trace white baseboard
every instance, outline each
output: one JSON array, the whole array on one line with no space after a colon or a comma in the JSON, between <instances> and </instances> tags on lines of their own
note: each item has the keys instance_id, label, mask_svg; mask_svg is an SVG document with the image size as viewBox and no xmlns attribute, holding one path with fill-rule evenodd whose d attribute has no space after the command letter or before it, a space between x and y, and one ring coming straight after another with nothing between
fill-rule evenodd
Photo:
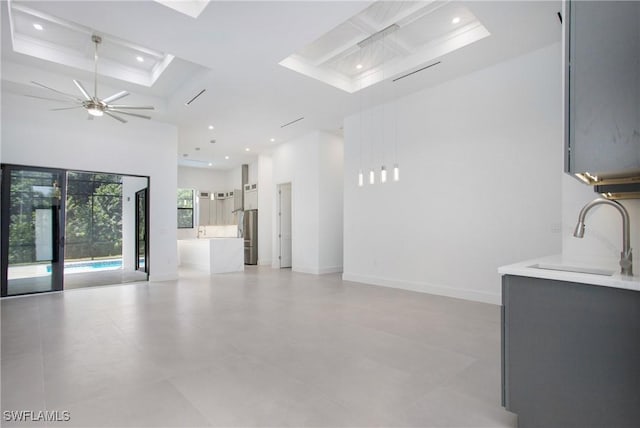
<instances>
[{"instance_id":1,"label":"white baseboard","mask_svg":"<svg viewBox=\"0 0 640 428\"><path fill-rule=\"evenodd\" d=\"M329 267L322 267L318 269L318 274L325 274L340 273L344 270L342 266L331 266Z\"/></svg>"},{"instance_id":2,"label":"white baseboard","mask_svg":"<svg viewBox=\"0 0 640 428\"><path fill-rule=\"evenodd\" d=\"M265 260L261 260L259 258L258 262L258 265L263 266L272 266L272 261L271 259Z\"/></svg>"},{"instance_id":3,"label":"white baseboard","mask_svg":"<svg viewBox=\"0 0 640 428\"><path fill-rule=\"evenodd\" d=\"M178 279L178 275L176 271L175 273L155 274L149 275L149 282L173 281Z\"/></svg>"},{"instance_id":4,"label":"white baseboard","mask_svg":"<svg viewBox=\"0 0 640 428\"><path fill-rule=\"evenodd\" d=\"M492 304L501 305L501 293L492 293L474 290L454 288L450 287L422 282L405 281L350 273L343 273L342 280L356 282L367 284L420 292L442 296Z\"/></svg>"},{"instance_id":5,"label":"white baseboard","mask_svg":"<svg viewBox=\"0 0 640 428\"><path fill-rule=\"evenodd\" d=\"M320 267L321 268L316 267L294 266L291 271L302 273L318 275L337 273L342 272L342 266Z\"/></svg>"}]
</instances>

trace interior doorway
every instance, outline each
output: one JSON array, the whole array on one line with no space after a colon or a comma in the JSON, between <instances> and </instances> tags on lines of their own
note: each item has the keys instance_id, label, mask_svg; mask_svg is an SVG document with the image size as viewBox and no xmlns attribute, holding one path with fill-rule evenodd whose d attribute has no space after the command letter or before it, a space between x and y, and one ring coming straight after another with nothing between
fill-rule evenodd
<instances>
[{"instance_id":1,"label":"interior doorway","mask_svg":"<svg viewBox=\"0 0 640 428\"><path fill-rule=\"evenodd\" d=\"M139 231L139 221L147 222L146 198L143 198L143 212L141 221L138 206L138 192L144 192L148 186L148 178L117 174L80 171L67 171L67 194L66 201L64 285L65 289L143 281L147 281L146 227ZM141 263L137 250L141 243L143 255L142 263L143 269L138 269Z\"/></svg>"},{"instance_id":2,"label":"interior doorway","mask_svg":"<svg viewBox=\"0 0 640 428\"><path fill-rule=\"evenodd\" d=\"M279 252L278 256L280 268L292 268L292 188L291 183L278 184L278 244Z\"/></svg>"}]
</instances>

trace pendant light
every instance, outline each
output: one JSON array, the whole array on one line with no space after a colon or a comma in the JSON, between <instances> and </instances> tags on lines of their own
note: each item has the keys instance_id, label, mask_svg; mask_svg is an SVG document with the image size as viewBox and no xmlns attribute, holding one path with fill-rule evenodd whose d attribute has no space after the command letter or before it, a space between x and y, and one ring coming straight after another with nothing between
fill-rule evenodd
<instances>
[{"instance_id":1,"label":"pendant light","mask_svg":"<svg viewBox=\"0 0 640 428\"><path fill-rule=\"evenodd\" d=\"M363 141L364 137L363 132L364 132L363 123L363 110L362 87L362 82L360 77L359 101L360 105L360 113L359 117L360 123L359 148L359 158L360 166L358 174L358 186L363 188L364 182L364 175L362 167L363 147ZM358 69L362 68L362 52L360 52L360 57L359 62L357 67Z\"/></svg>"},{"instance_id":2,"label":"pendant light","mask_svg":"<svg viewBox=\"0 0 640 428\"><path fill-rule=\"evenodd\" d=\"M400 178L399 166L398 161L397 151L398 139L398 102L396 82L393 80L394 87L393 85L394 114L394 138L393 145L394 155L393 178L393 182L398 182Z\"/></svg>"},{"instance_id":3,"label":"pendant light","mask_svg":"<svg viewBox=\"0 0 640 428\"><path fill-rule=\"evenodd\" d=\"M382 79L381 83L382 101L382 117L381 121L382 127L381 136L382 134L381 157L384 162L384 145L385 133L386 109L387 104L384 97L385 93L385 87L386 83L385 80L386 76L385 74L386 44L386 39L387 35L385 34L381 40L382 46ZM380 170L380 181L383 185L387 180L387 172L386 168L383 163Z\"/></svg>"}]
</instances>

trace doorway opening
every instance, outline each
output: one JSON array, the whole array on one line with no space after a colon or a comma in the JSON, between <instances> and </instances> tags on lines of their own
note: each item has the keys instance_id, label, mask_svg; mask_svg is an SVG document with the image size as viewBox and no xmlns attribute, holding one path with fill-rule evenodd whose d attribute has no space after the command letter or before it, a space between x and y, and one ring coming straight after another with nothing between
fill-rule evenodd
<instances>
[{"instance_id":1,"label":"doorway opening","mask_svg":"<svg viewBox=\"0 0 640 428\"><path fill-rule=\"evenodd\" d=\"M146 252L146 228L139 229L139 218L137 192L146 190L148 178L114 174L74 171L67 171L67 180L64 265L64 289L102 285L117 284L147 280L147 273L145 269L139 270L140 257L136 257L136 248L142 243L142 250ZM147 258L143 253L143 267Z\"/></svg>"},{"instance_id":2,"label":"doorway opening","mask_svg":"<svg viewBox=\"0 0 640 428\"><path fill-rule=\"evenodd\" d=\"M2 221L2 261L1 296L10 296L100 285L106 285L148 280L149 270L148 245L148 196L149 178L110 173L91 172L12 165L2 165L2 192L1 199Z\"/></svg>"},{"instance_id":3,"label":"doorway opening","mask_svg":"<svg viewBox=\"0 0 640 428\"><path fill-rule=\"evenodd\" d=\"M291 183L278 184L278 220L277 224L278 240L278 259L280 268L292 268L292 188Z\"/></svg>"}]
</instances>

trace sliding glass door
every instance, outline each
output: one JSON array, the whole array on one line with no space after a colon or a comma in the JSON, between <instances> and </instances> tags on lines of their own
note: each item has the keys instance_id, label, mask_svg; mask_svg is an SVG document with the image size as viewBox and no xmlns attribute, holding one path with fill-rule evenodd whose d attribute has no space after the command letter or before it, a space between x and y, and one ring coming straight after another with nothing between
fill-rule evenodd
<instances>
[{"instance_id":1,"label":"sliding glass door","mask_svg":"<svg viewBox=\"0 0 640 428\"><path fill-rule=\"evenodd\" d=\"M2 236L1 290L2 296L61 290L63 286L63 253L64 237L62 233L64 221L65 181L65 171L56 169L2 165L2 216L1 220Z\"/></svg>"}]
</instances>

